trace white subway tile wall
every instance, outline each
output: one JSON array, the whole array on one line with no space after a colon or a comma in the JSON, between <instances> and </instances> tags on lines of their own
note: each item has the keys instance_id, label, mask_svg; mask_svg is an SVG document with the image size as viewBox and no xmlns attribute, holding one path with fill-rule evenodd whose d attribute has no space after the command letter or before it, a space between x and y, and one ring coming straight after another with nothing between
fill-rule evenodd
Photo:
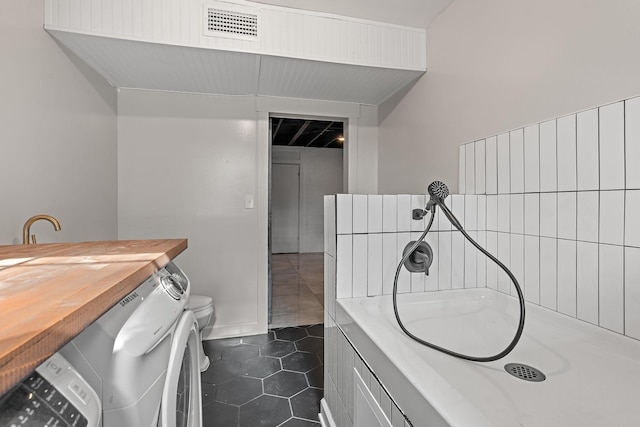
<instances>
[{"instance_id":1,"label":"white subway tile wall","mask_svg":"<svg viewBox=\"0 0 640 427\"><path fill-rule=\"evenodd\" d=\"M557 191L557 149L556 140L557 136L556 121L552 120L540 124L539 129L540 161L540 191L544 192Z\"/></svg>"},{"instance_id":2,"label":"white subway tile wall","mask_svg":"<svg viewBox=\"0 0 640 427\"><path fill-rule=\"evenodd\" d=\"M352 202L352 212L353 216L352 221L352 230L354 234L368 233L368 199L367 195L354 195Z\"/></svg>"},{"instance_id":3,"label":"white subway tile wall","mask_svg":"<svg viewBox=\"0 0 640 427\"><path fill-rule=\"evenodd\" d=\"M577 114L577 184L578 190L595 190L599 189L599 168L598 109L593 109Z\"/></svg>"},{"instance_id":4,"label":"white subway tile wall","mask_svg":"<svg viewBox=\"0 0 640 427\"><path fill-rule=\"evenodd\" d=\"M407 232L411 230L411 195L397 195L397 232ZM349 214L345 212L345 216Z\"/></svg>"},{"instance_id":5,"label":"white subway tile wall","mask_svg":"<svg viewBox=\"0 0 640 427\"><path fill-rule=\"evenodd\" d=\"M634 98L510 131L462 145L459 151L459 193L447 198L446 203L471 235L513 271L522 286L527 301L640 340L640 204L640 130L640 98ZM326 251L333 261L336 279L335 295L341 299L365 293L370 296L391 293L397 265L408 242L417 238L427 224L426 220L411 220L411 209L423 207L428 198L423 195L386 195L382 196L338 195L335 201L334 224L325 229L338 235L325 239ZM434 250L434 260L428 275L400 270L399 292L420 292L484 286L514 295L508 276L461 237L439 211L427 240ZM366 245L360 243L358 234L369 234ZM364 276L370 277L366 288L357 282ZM360 250L372 252L364 255L354 253ZM365 267L353 265L361 259Z\"/></svg>"},{"instance_id":6,"label":"white subway tile wall","mask_svg":"<svg viewBox=\"0 0 640 427\"><path fill-rule=\"evenodd\" d=\"M581 191L577 193L577 240L589 242L598 242L599 222L599 192L595 191Z\"/></svg>"},{"instance_id":7,"label":"white subway tile wall","mask_svg":"<svg viewBox=\"0 0 640 427\"><path fill-rule=\"evenodd\" d=\"M497 236L497 257L507 268L511 268L511 243L510 234L508 233L499 232ZM497 280L497 290L510 295L512 285L511 280L505 271L498 267Z\"/></svg>"},{"instance_id":8,"label":"white subway tile wall","mask_svg":"<svg viewBox=\"0 0 640 427\"><path fill-rule=\"evenodd\" d=\"M588 322L597 325L599 317L598 312L598 243L577 241L577 264L576 268L577 274L576 278L577 284L577 318Z\"/></svg>"},{"instance_id":9,"label":"white subway tile wall","mask_svg":"<svg viewBox=\"0 0 640 427\"><path fill-rule=\"evenodd\" d=\"M540 193L540 235L546 237L551 237L555 238L557 235L557 218L558 214L557 209L557 199L558 193Z\"/></svg>"},{"instance_id":10,"label":"white subway tile wall","mask_svg":"<svg viewBox=\"0 0 640 427\"><path fill-rule=\"evenodd\" d=\"M603 327L619 333L623 333L624 327L624 247L613 245L600 244L599 249L599 325Z\"/></svg>"},{"instance_id":11,"label":"white subway tile wall","mask_svg":"<svg viewBox=\"0 0 640 427\"><path fill-rule=\"evenodd\" d=\"M558 193L557 202L557 208L558 214L557 221L558 238L563 239L576 240L576 222L577 196L576 192L565 192L561 193Z\"/></svg>"},{"instance_id":12,"label":"white subway tile wall","mask_svg":"<svg viewBox=\"0 0 640 427\"><path fill-rule=\"evenodd\" d=\"M438 235L438 253L439 257L438 262L439 275L438 290L447 290L452 289L452 232L440 232Z\"/></svg>"},{"instance_id":13,"label":"white subway tile wall","mask_svg":"<svg viewBox=\"0 0 640 427\"><path fill-rule=\"evenodd\" d=\"M524 131L522 128L509 133L510 143L509 147L510 153L510 193L524 193Z\"/></svg>"},{"instance_id":14,"label":"white subway tile wall","mask_svg":"<svg viewBox=\"0 0 640 427\"><path fill-rule=\"evenodd\" d=\"M458 179L459 191L461 193L466 193L466 186L465 188L466 181L466 151L465 146L459 146L459 165L464 165L464 167L459 167L459 175Z\"/></svg>"},{"instance_id":15,"label":"white subway tile wall","mask_svg":"<svg viewBox=\"0 0 640 427\"><path fill-rule=\"evenodd\" d=\"M487 287L487 257L476 250L476 262L477 268L476 283L476 287ZM487 232L482 230L477 232L477 241L482 247L487 248ZM473 254L473 252L466 252L466 254ZM495 265L493 262L489 261L489 263Z\"/></svg>"},{"instance_id":16,"label":"white subway tile wall","mask_svg":"<svg viewBox=\"0 0 640 427\"><path fill-rule=\"evenodd\" d=\"M501 194L497 196L498 203L497 218L497 231L509 233L510 229L510 221L511 199L510 195L506 194Z\"/></svg>"},{"instance_id":17,"label":"white subway tile wall","mask_svg":"<svg viewBox=\"0 0 640 427\"><path fill-rule=\"evenodd\" d=\"M524 234L534 236L539 236L540 232L540 193L530 193L524 195Z\"/></svg>"},{"instance_id":18,"label":"white subway tile wall","mask_svg":"<svg viewBox=\"0 0 640 427\"><path fill-rule=\"evenodd\" d=\"M600 190L615 190L624 188L625 175L624 146L624 102L620 102L599 108L599 142Z\"/></svg>"},{"instance_id":19,"label":"white subway tile wall","mask_svg":"<svg viewBox=\"0 0 640 427\"><path fill-rule=\"evenodd\" d=\"M487 213L487 196L483 195L477 195L477 230L481 231L485 231L487 222L486 223Z\"/></svg>"},{"instance_id":20,"label":"white subway tile wall","mask_svg":"<svg viewBox=\"0 0 640 427\"><path fill-rule=\"evenodd\" d=\"M464 275L465 269L465 239L463 235L457 232L451 232L451 244L452 248L451 253L451 285L452 289L461 289L465 287L465 279Z\"/></svg>"},{"instance_id":21,"label":"white subway tile wall","mask_svg":"<svg viewBox=\"0 0 640 427\"><path fill-rule=\"evenodd\" d=\"M576 150L576 115L571 115L557 119L557 155L558 175L557 179L558 191L575 191L577 188L576 177L577 179L576 168L577 157Z\"/></svg>"},{"instance_id":22,"label":"white subway tile wall","mask_svg":"<svg viewBox=\"0 0 640 427\"><path fill-rule=\"evenodd\" d=\"M625 141L626 185L626 189L640 189L640 168L637 167L640 163L640 98L636 98L625 101Z\"/></svg>"},{"instance_id":23,"label":"white subway tile wall","mask_svg":"<svg viewBox=\"0 0 640 427\"><path fill-rule=\"evenodd\" d=\"M367 295L370 296L381 295L383 292L383 237L382 233L371 233L366 237L368 238L367 257L367 264L368 268L367 273Z\"/></svg>"},{"instance_id":24,"label":"white subway tile wall","mask_svg":"<svg viewBox=\"0 0 640 427\"><path fill-rule=\"evenodd\" d=\"M512 194L510 197L510 232L518 234L524 234L524 194Z\"/></svg>"},{"instance_id":25,"label":"white subway tile wall","mask_svg":"<svg viewBox=\"0 0 640 427\"><path fill-rule=\"evenodd\" d=\"M383 210L382 214L383 228L382 232L395 232L398 230L397 225L397 195L383 195Z\"/></svg>"},{"instance_id":26,"label":"white subway tile wall","mask_svg":"<svg viewBox=\"0 0 640 427\"><path fill-rule=\"evenodd\" d=\"M520 283L524 291L526 300L534 304L540 304L540 238L537 236L529 235L525 235L525 253L524 280Z\"/></svg>"},{"instance_id":27,"label":"white subway tile wall","mask_svg":"<svg viewBox=\"0 0 640 427\"><path fill-rule=\"evenodd\" d=\"M498 178L498 193L503 194L510 193L510 137L508 133L497 135L497 156ZM464 190L459 192L464 193Z\"/></svg>"},{"instance_id":28,"label":"white subway tile wall","mask_svg":"<svg viewBox=\"0 0 640 427\"><path fill-rule=\"evenodd\" d=\"M478 287L478 268L477 263L478 251L472 244L465 239L464 244L464 288L473 288ZM474 240L478 241L478 232L471 231L469 233Z\"/></svg>"},{"instance_id":29,"label":"white subway tile wall","mask_svg":"<svg viewBox=\"0 0 640 427\"><path fill-rule=\"evenodd\" d=\"M497 290L498 286L498 267L495 263L490 260L486 260L486 286L492 289ZM494 256L498 256L498 233L494 231L487 231L486 236L486 244L485 249Z\"/></svg>"},{"instance_id":30,"label":"white subway tile wall","mask_svg":"<svg viewBox=\"0 0 640 427\"><path fill-rule=\"evenodd\" d=\"M625 314L625 334L634 338L640 339L640 248L625 248Z\"/></svg>"},{"instance_id":31,"label":"white subway tile wall","mask_svg":"<svg viewBox=\"0 0 640 427\"><path fill-rule=\"evenodd\" d=\"M510 236L510 254L509 261L510 263L509 268L519 284L524 283L524 260L525 262L524 254L524 234L511 234ZM517 291L508 278L507 280L509 287L509 293L512 295L517 295Z\"/></svg>"},{"instance_id":32,"label":"white subway tile wall","mask_svg":"<svg viewBox=\"0 0 640 427\"><path fill-rule=\"evenodd\" d=\"M568 315L572 317L576 317L577 305L577 284L576 280L577 268L577 252L575 240L568 240L558 239L557 284L558 288L557 293L557 307L559 312Z\"/></svg>"},{"instance_id":33,"label":"white subway tile wall","mask_svg":"<svg viewBox=\"0 0 640 427\"><path fill-rule=\"evenodd\" d=\"M624 216L625 212L624 205L624 191L600 191L599 242L614 245L623 245L624 237Z\"/></svg>"},{"instance_id":34,"label":"white subway tile wall","mask_svg":"<svg viewBox=\"0 0 640 427\"><path fill-rule=\"evenodd\" d=\"M392 294L393 283L399 261L400 261L397 243L397 233L383 233L382 275L383 294ZM433 274L433 265L431 269L432 270L430 274ZM436 253L436 248L433 248Z\"/></svg>"},{"instance_id":35,"label":"white subway tile wall","mask_svg":"<svg viewBox=\"0 0 640 427\"><path fill-rule=\"evenodd\" d=\"M539 304L544 307L554 310L558 309L557 308L557 239L544 237L540 237L540 290Z\"/></svg>"},{"instance_id":36,"label":"white subway tile wall","mask_svg":"<svg viewBox=\"0 0 640 427\"><path fill-rule=\"evenodd\" d=\"M485 194L486 190L486 140L481 140L472 145L476 148L474 149L475 157L475 194ZM640 157L640 149L638 154ZM467 193L471 193L468 190Z\"/></svg>"},{"instance_id":37,"label":"white subway tile wall","mask_svg":"<svg viewBox=\"0 0 640 427\"><path fill-rule=\"evenodd\" d=\"M340 194L336 198L336 212L340 212L340 215L336 215L336 234L352 234L353 230L352 224L353 218L353 199L352 195Z\"/></svg>"},{"instance_id":38,"label":"white subway tile wall","mask_svg":"<svg viewBox=\"0 0 640 427\"><path fill-rule=\"evenodd\" d=\"M498 180L497 169L497 137L494 136L486 139L486 181L485 179L486 187L486 194L497 194L497 184Z\"/></svg>"},{"instance_id":39,"label":"white subway tile wall","mask_svg":"<svg viewBox=\"0 0 640 427\"><path fill-rule=\"evenodd\" d=\"M478 197L479 196L471 194L464 197L463 203L464 205L464 226L465 230L470 231L478 231L478 216L479 212ZM640 194L640 191L637 193Z\"/></svg>"},{"instance_id":40,"label":"white subway tile wall","mask_svg":"<svg viewBox=\"0 0 640 427\"><path fill-rule=\"evenodd\" d=\"M624 234L625 232L624 244L627 246L640 247L640 190L626 190L625 211L625 221Z\"/></svg>"},{"instance_id":41,"label":"white subway tile wall","mask_svg":"<svg viewBox=\"0 0 640 427\"><path fill-rule=\"evenodd\" d=\"M539 126L537 125L528 126L524 128L524 153L525 163L524 167L525 185L525 192L540 192L540 153L539 130Z\"/></svg>"},{"instance_id":42,"label":"white subway tile wall","mask_svg":"<svg viewBox=\"0 0 640 427\"><path fill-rule=\"evenodd\" d=\"M336 298L351 298L353 295L353 235L337 235L336 275Z\"/></svg>"},{"instance_id":43,"label":"white subway tile wall","mask_svg":"<svg viewBox=\"0 0 640 427\"><path fill-rule=\"evenodd\" d=\"M367 195L368 203L368 233L381 233L383 230L383 195Z\"/></svg>"},{"instance_id":44,"label":"white subway tile wall","mask_svg":"<svg viewBox=\"0 0 640 427\"><path fill-rule=\"evenodd\" d=\"M507 241L501 234L524 235L524 271L522 283L526 300L640 340L640 188L640 109L640 96L512 130L464 145L466 154L472 151L468 147L473 144L475 153L484 152L484 176L479 179L479 158L475 158L475 195L485 195L486 244L492 253L506 256L505 248ZM499 272L489 263L485 265L486 285L507 292L499 278ZM520 244L518 238L509 240L508 265L517 270ZM520 173L521 155L524 159L523 171L524 185L522 190ZM511 208L508 224L506 219L507 199ZM506 167L509 167L510 181L505 183ZM474 188L467 176L465 189ZM521 196L524 200L522 212L520 201ZM467 197L474 193L466 190Z\"/></svg>"},{"instance_id":45,"label":"white subway tile wall","mask_svg":"<svg viewBox=\"0 0 640 427\"><path fill-rule=\"evenodd\" d=\"M476 194L475 164L476 166L475 157L475 144L467 144L466 147L465 162L465 191L460 193Z\"/></svg>"}]
</instances>

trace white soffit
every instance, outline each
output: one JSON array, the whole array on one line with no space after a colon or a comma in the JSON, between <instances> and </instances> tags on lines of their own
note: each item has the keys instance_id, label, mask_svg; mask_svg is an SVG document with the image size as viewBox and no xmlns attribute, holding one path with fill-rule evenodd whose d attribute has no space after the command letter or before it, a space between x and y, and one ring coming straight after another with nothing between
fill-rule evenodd
<instances>
[{"instance_id":1,"label":"white soffit","mask_svg":"<svg viewBox=\"0 0 640 427\"><path fill-rule=\"evenodd\" d=\"M317 99L347 102L354 102L373 105L379 105L394 93L421 75L421 72L340 64L275 57L262 57L259 81L259 91L261 95L278 96L296 98Z\"/></svg>"},{"instance_id":2,"label":"white soffit","mask_svg":"<svg viewBox=\"0 0 640 427\"><path fill-rule=\"evenodd\" d=\"M261 95L360 103L378 105L426 71L426 31L312 12L248 3L203 2L192 0L164 0L151 2L140 0L45 0L45 29L116 87L231 95ZM206 18L212 8L236 10L258 16L258 37L211 36L207 34Z\"/></svg>"}]
</instances>

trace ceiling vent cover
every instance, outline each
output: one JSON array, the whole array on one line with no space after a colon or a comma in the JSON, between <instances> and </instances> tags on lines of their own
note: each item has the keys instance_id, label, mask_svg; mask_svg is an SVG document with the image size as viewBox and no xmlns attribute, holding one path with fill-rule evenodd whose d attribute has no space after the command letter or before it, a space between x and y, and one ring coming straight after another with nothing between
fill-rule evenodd
<instances>
[{"instance_id":1,"label":"ceiling vent cover","mask_svg":"<svg viewBox=\"0 0 640 427\"><path fill-rule=\"evenodd\" d=\"M246 40L258 40L259 14L245 11L227 9L212 7L205 7L206 17L205 35Z\"/></svg>"}]
</instances>

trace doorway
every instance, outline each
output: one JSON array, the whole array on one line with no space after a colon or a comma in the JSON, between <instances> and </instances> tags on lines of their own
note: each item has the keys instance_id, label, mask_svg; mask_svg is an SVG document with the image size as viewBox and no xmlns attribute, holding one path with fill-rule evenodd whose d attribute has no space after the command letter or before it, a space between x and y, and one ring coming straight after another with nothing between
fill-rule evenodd
<instances>
[{"instance_id":1,"label":"doorway","mask_svg":"<svg viewBox=\"0 0 640 427\"><path fill-rule=\"evenodd\" d=\"M269 244L269 327L299 326L323 322L324 286L324 265L323 261L324 241L324 195L343 192L344 160L343 154L345 121L308 118L271 116L269 122L271 149L270 163Z\"/></svg>"}]
</instances>

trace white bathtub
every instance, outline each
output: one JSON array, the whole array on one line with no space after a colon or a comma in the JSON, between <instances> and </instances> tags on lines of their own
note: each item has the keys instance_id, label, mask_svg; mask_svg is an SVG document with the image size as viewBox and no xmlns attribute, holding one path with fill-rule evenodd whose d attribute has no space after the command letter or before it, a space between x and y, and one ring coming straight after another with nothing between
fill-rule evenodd
<instances>
[{"instance_id":1,"label":"white bathtub","mask_svg":"<svg viewBox=\"0 0 640 427\"><path fill-rule=\"evenodd\" d=\"M457 359L420 345L403 334L396 323L390 296L338 300L336 321L416 427L446 426L477 427L487 426L602 427L640 426L640 342L531 304L526 304L527 314L523 336L513 352L501 360L482 364ZM516 299L486 288L399 295L399 306L404 323L416 335L457 351L482 356L499 353L510 340L517 325L518 308ZM547 376L546 380L538 383L521 380L506 373L503 366L511 362L524 363L540 370Z\"/></svg>"}]
</instances>

